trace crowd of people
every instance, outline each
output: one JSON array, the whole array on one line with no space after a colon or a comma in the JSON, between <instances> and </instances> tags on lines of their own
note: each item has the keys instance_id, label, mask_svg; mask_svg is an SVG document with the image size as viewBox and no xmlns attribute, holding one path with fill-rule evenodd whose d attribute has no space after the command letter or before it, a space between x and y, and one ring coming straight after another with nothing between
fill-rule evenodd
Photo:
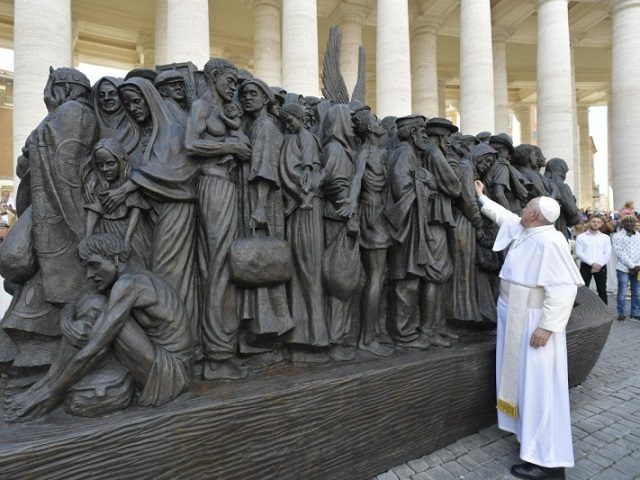
<instances>
[{"instance_id":1,"label":"crowd of people","mask_svg":"<svg viewBox=\"0 0 640 480\"><path fill-rule=\"evenodd\" d=\"M572 228L572 236L575 240L575 254L580 265L580 270L586 285L590 285L592 278L595 282L598 294L605 304L608 303L608 291L616 291L616 305L619 321L623 321L627 318L626 299L630 285L631 295L630 319L640 320L640 284L638 278L640 271L640 223L633 202L629 201L618 211L599 212L588 208L581 212L581 221Z\"/></svg>"}]
</instances>

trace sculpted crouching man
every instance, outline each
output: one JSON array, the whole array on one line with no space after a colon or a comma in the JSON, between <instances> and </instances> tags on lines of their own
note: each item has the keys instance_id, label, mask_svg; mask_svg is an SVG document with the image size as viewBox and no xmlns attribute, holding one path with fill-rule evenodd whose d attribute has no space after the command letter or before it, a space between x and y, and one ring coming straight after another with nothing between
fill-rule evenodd
<instances>
[{"instance_id":1,"label":"sculpted crouching man","mask_svg":"<svg viewBox=\"0 0 640 480\"><path fill-rule=\"evenodd\" d=\"M125 243L118 237L110 233L84 237L79 246L79 255L87 269L87 277L97 291L108 293L108 306L93 325L78 325L74 328L64 330L71 338L63 337L59 352L47 374L29 389L8 401L6 418L13 420L23 417L38 417L55 408L63 399L68 389L94 369L109 351L113 351L116 358L131 374L138 391L138 404L142 406L158 406L176 398L189 383L189 374L193 351L193 343L189 327L189 317L180 295L162 279L151 272L129 267Z\"/></svg>"}]
</instances>

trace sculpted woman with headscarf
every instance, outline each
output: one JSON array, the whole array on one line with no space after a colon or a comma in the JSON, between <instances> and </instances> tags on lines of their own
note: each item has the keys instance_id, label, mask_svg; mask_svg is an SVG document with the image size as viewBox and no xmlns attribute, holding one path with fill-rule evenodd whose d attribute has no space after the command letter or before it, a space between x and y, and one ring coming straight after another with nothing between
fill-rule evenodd
<instances>
[{"instance_id":1,"label":"sculpted woman with headscarf","mask_svg":"<svg viewBox=\"0 0 640 480\"><path fill-rule=\"evenodd\" d=\"M127 114L118 94L118 87L124 82L120 79L115 77L105 76L98 80L92 88L92 92L94 109L100 128L100 138L112 138L116 140L129 152L138 143L138 130L133 119Z\"/></svg>"},{"instance_id":2,"label":"sculpted woman with headscarf","mask_svg":"<svg viewBox=\"0 0 640 480\"><path fill-rule=\"evenodd\" d=\"M323 122L323 148L320 162L325 170L325 177L323 185L323 193L325 200L324 217L325 245L329 246L344 228L357 231L358 227L355 218L351 219L338 213L344 202L348 201L351 181L355 171L353 156L353 148L355 144L355 134L353 128L349 106L345 104L337 104L330 107ZM341 361L354 359L355 350L346 344L351 327L351 299L344 300L328 295L326 302L326 315L331 346L330 355L334 360ZM359 271L352 274L358 275Z\"/></svg>"},{"instance_id":3,"label":"sculpted woman with headscarf","mask_svg":"<svg viewBox=\"0 0 640 480\"><path fill-rule=\"evenodd\" d=\"M198 298L195 241L196 237L196 199L194 183L197 170L194 162L187 156L183 146L184 130L171 115L153 84L144 78L134 77L122 83L118 90L121 101L134 121L138 132L138 141L130 152L132 168L128 179L122 186L105 192L101 197L103 207L107 212L115 210L133 192L139 189L153 203L148 215L153 228L150 249L150 270L157 274L174 287L184 301L191 321L192 334L198 339Z\"/></svg>"}]
</instances>

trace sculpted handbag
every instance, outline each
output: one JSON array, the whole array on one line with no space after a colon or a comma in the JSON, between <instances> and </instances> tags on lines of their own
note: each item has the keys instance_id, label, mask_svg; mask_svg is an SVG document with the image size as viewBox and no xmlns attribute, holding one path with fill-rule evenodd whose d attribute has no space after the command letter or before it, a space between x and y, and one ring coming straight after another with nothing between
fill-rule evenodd
<instances>
[{"instance_id":1,"label":"sculpted handbag","mask_svg":"<svg viewBox=\"0 0 640 480\"><path fill-rule=\"evenodd\" d=\"M229 260L231 276L231 280L239 286L245 288L269 287L284 283L290 280L293 269L293 264L291 248L288 242L270 235L256 234L253 229L252 236L235 240L232 244L229 251Z\"/></svg>"}]
</instances>

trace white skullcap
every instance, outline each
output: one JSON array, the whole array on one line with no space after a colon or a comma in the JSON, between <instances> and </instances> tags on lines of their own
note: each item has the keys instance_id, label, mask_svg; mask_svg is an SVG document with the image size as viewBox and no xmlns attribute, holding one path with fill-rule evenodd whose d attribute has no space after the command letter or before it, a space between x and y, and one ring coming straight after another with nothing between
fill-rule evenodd
<instances>
[{"instance_id":1,"label":"white skullcap","mask_svg":"<svg viewBox=\"0 0 640 480\"><path fill-rule=\"evenodd\" d=\"M549 197L541 196L539 199L539 209L542 215L548 222L553 223L559 218L560 214L560 206L557 201Z\"/></svg>"}]
</instances>

